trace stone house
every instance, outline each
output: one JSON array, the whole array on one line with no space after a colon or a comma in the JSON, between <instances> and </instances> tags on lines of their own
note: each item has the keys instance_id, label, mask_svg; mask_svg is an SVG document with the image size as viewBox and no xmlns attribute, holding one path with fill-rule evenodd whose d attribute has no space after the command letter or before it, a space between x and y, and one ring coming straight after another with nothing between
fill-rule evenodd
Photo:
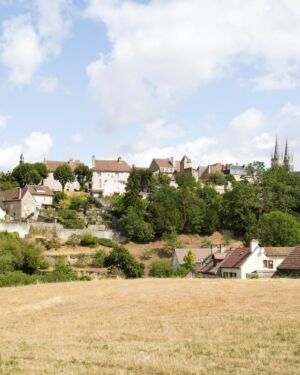
<instances>
[{"instance_id":1,"label":"stone house","mask_svg":"<svg viewBox=\"0 0 300 375\"><path fill-rule=\"evenodd\" d=\"M245 279L251 277L252 274L256 274L260 277L269 277L273 276L277 268L292 250L292 248L278 248L274 247L270 248L265 248L260 246L257 240L252 240L249 248L240 248L232 250L224 260L221 265L221 274L223 278L234 278Z\"/></svg>"},{"instance_id":2,"label":"stone house","mask_svg":"<svg viewBox=\"0 0 300 375\"><path fill-rule=\"evenodd\" d=\"M54 174L55 170L60 166L64 165L68 165L71 169L73 171L81 164L83 164L78 160L73 161L75 160L70 159L69 161L56 161L44 160L44 162L47 168L49 174L47 178L43 180L43 185L48 187L55 192L59 192L62 191L62 186L60 182L56 180L55 181ZM65 191L69 191L71 192L76 191L80 191L80 185L79 183L76 179L75 181L71 183L67 183L65 187Z\"/></svg>"},{"instance_id":3,"label":"stone house","mask_svg":"<svg viewBox=\"0 0 300 375\"><path fill-rule=\"evenodd\" d=\"M110 196L114 194L124 194L126 190L127 180L128 180L131 169L127 162L120 157L116 160L96 160L93 155L92 164L93 175L92 180L92 186L91 188L93 196L98 197L101 195L106 196Z\"/></svg>"},{"instance_id":4,"label":"stone house","mask_svg":"<svg viewBox=\"0 0 300 375\"><path fill-rule=\"evenodd\" d=\"M52 206L53 192L46 186L42 186L28 185L23 188L17 188L6 191L1 192L0 196L1 204L4 209L6 213L14 219L25 219L33 216L36 217L40 209Z\"/></svg>"}]
</instances>

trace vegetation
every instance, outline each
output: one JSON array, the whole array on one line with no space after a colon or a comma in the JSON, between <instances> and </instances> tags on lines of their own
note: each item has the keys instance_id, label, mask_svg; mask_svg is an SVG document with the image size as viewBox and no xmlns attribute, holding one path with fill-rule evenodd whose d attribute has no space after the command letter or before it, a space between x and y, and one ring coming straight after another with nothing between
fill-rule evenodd
<instances>
[{"instance_id":1,"label":"vegetation","mask_svg":"<svg viewBox=\"0 0 300 375\"><path fill-rule=\"evenodd\" d=\"M69 165L60 165L62 166L58 166L54 173L54 178L60 182L62 186L62 190L64 191L67 183L71 183L75 181L75 176L72 170Z\"/></svg>"},{"instance_id":2,"label":"vegetation","mask_svg":"<svg viewBox=\"0 0 300 375\"><path fill-rule=\"evenodd\" d=\"M75 168L74 173L80 185L80 190L82 191L86 191L87 188L89 183L91 182L93 173L92 174L92 170L87 166L83 164L81 164Z\"/></svg>"},{"instance_id":3,"label":"vegetation","mask_svg":"<svg viewBox=\"0 0 300 375\"><path fill-rule=\"evenodd\" d=\"M27 163L22 163L24 164L20 164L12 170L11 178L15 181L16 181L21 188L25 187L28 184L39 184L42 180L48 176L48 172L46 166L42 163L37 163L33 164Z\"/></svg>"},{"instance_id":4,"label":"vegetation","mask_svg":"<svg viewBox=\"0 0 300 375\"><path fill-rule=\"evenodd\" d=\"M247 169L248 175L241 181L230 181L224 175L215 173L208 178L208 186L200 186L191 173L179 173L176 178L178 188L169 185L169 177L162 175L154 176L150 174L144 175L141 171L132 170L125 195L114 200L111 212L112 216L117 218L121 230L130 240L145 243L156 238L162 238L171 233L189 233L209 236L216 231L224 232L224 243L229 244L232 236L242 237L247 244L252 236L257 234L262 243L279 243L283 245L294 245L299 241L297 235L292 236L288 233L278 240L274 230L266 239L258 228L260 223L264 224L265 215L277 211L290 215L299 223L300 215L300 173L290 173L286 167L275 167L267 170L261 162L254 162ZM223 194L219 194L212 185L225 184L232 182L231 189ZM288 216L281 216L281 229L285 220L289 223Z\"/></svg>"},{"instance_id":5,"label":"vegetation","mask_svg":"<svg viewBox=\"0 0 300 375\"><path fill-rule=\"evenodd\" d=\"M165 278L172 277L174 273L173 274L173 270L171 260L167 259L163 259L155 261L151 264L150 272L149 270L149 276L159 278Z\"/></svg>"},{"instance_id":6,"label":"vegetation","mask_svg":"<svg viewBox=\"0 0 300 375\"><path fill-rule=\"evenodd\" d=\"M144 263L138 263L135 259L129 252L127 249L121 246L115 246L110 253L105 259L104 263L105 267L115 267L121 270L127 278L139 278L143 276L144 272Z\"/></svg>"}]
</instances>

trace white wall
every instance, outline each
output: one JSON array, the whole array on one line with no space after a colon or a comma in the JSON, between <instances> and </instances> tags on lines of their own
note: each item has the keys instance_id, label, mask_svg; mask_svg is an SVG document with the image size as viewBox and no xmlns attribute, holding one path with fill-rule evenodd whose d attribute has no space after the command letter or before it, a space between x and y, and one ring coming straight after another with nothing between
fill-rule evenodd
<instances>
[{"instance_id":1,"label":"white wall","mask_svg":"<svg viewBox=\"0 0 300 375\"><path fill-rule=\"evenodd\" d=\"M34 199L38 207L41 208L43 206L52 206L53 202L53 198L52 196L34 195Z\"/></svg>"},{"instance_id":2,"label":"white wall","mask_svg":"<svg viewBox=\"0 0 300 375\"><path fill-rule=\"evenodd\" d=\"M62 191L62 186L60 182L54 179L54 174L53 172L49 172L49 174L47 178L43 180L43 185L47 186L51 189L56 192L58 191ZM65 191L79 191L80 189L80 185L78 181L76 181L72 183L67 183L65 187Z\"/></svg>"},{"instance_id":3,"label":"white wall","mask_svg":"<svg viewBox=\"0 0 300 375\"><path fill-rule=\"evenodd\" d=\"M96 192L97 191L102 191L104 196L109 196L115 194L124 194L126 190L126 186L129 175L129 172L100 172L94 171L92 179L92 191Z\"/></svg>"}]
</instances>

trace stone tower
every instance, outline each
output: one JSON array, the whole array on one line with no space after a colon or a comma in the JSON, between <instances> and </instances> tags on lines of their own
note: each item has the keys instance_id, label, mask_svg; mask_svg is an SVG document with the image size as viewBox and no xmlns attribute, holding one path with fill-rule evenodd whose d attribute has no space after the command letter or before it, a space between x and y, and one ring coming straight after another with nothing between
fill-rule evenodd
<instances>
[{"instance_id":1,"label":"stone tower","mask_svg":"<svg viewBox=\"0 0 300 375\"><path fill-rule=\"evenodd\" d=\"M292 172L294 171L294 167L293 156L290 154L289 149L288 140L287 138L286 143L284 158L284 165L288 167L290 172Z\"/></svg>"},{"instance_id":2,"label":"stone tower","mask_svg":"<svg viewBox=\"0 0 300 375\"><path fill-rule=\"evenodd\" d=\"M283 164L282 155L280 154L280 150L277 135L276 137L275 148L274 155L272 155L271 160L271 165L272 167L277 166L282 166Z\"/></svg>"}]
</instances>

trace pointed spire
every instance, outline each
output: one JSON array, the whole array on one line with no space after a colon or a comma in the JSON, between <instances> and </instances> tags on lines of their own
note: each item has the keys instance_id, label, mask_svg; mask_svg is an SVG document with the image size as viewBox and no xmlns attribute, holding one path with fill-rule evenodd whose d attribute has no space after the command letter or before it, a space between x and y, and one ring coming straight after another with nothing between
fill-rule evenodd
<instances>
[{"instance_id":1,"label":"pointed spire","mask_svg":"<svg viewBox=\"0 0 300 375\"><path fill-rule=\"evenodd\" d=\"M290 157L289 151L288 138L286 140L286 144L284 158L285 161L289 161Z\"/></svg>"},{"instance_id":2,"label":"pointed spire","mask_svg":"<svg viewBox=\"0 0 300 375\"><path fill-rule=\"evenodd\" d=\"M280 155L280 150L278 140L277 134L276 136L276 141L275 146L274 159L278 159L279 161Z\"/></svg>"},{"instance_id":3,"label":"pointed spire","mask_svg":"<svg viewBox=\"0 0 300 375\"><path fill-rule=\"evenodd\" d=\"M20 162L20 164L24 164L24 157L23 153L21 153L20 160L19 164Z\"/></svg>"}]
</instances>

